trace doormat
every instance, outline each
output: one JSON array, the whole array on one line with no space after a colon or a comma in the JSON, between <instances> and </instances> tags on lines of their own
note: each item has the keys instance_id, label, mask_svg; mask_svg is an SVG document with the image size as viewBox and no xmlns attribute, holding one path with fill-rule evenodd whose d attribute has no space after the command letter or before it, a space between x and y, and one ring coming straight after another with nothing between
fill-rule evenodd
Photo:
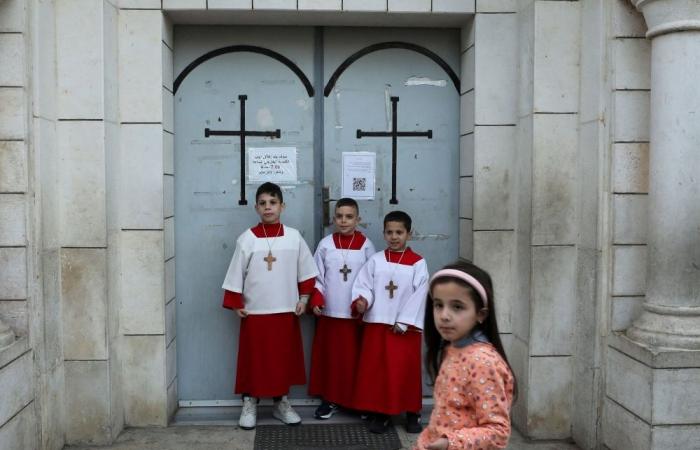
<instances>
[{"instance_id":1,"label":"doormat","mask_svg":"<svg viewBox=\"0 0 700 450\"><path fill-rule=\"evenodd\" d=\"M264 425L256 427L256 432L254 444L254 450L399 450L402 446L399 437L394 427L390 425L386 433L382 434L377 434L369 432L366 424L361 423L355 424L321 424L292 426L280 425Z\"/></svg>"}]
</instances>

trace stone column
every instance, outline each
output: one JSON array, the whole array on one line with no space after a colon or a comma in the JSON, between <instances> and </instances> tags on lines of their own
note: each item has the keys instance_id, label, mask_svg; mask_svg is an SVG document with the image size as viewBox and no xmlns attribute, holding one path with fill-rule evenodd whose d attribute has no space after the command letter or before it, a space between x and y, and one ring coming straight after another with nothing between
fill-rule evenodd
<instances>
[{"instance_id":1,"label":"stone column","mask_svg":"<svg viewBox=\"0 0 700 450\"><path fill-rule=\"evenodd\" d=\"M604 413L602 421L603 443L612 450L683 450L697 447L700 437L700 279L700 126L700 92L696 87L700 71L700 0L633 0L632 2L644 16L648 29L647 36L651 41L651 72L649 194L647 286L643 313L624 335L611 334L608 339Z\"/></svg>"},{"instance_id":2,"label":"stone column","mask_svg":"<svg viewBox=\"0 0 700 450\"><path fill-rule=\"evenodd\" d=\"M648 26L647 38L651 39L651 103L648 243L647 290L643 313L627 332L628 337L634 341L654 347L700 350L700 90L697 85L700 74L700 2L696 0L631 0L637 8L643 14Z\"/></svg>"}]
</instances>

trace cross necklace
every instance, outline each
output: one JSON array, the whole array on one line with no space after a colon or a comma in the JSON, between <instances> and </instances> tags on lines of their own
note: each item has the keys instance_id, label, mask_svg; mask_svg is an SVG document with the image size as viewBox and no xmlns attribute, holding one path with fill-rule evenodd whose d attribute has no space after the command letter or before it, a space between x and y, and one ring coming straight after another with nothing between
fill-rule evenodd
<instances>
[{"instance_id":1,"label":"cross necklace","mask_svg":"<svg viewBox=\"0 0 700 450\"><path fill-rule=\"evenodd\" d=\"M269 251L267 256L263 258L267 264L267 270L270 271L272 270L272 263L276 261L276 258L273 256L271 251L272 247L276 241L271 244L267 235L265 227L265 224L262 224L263 232L264 232ZM279 224L277 235L273 237L273 239L278 238L280 234L282 229L282 224Z\"/></svg>"},{"instance_id":2,"label":"cross necklace","mask_svg":"<svg viewBox=\"0 0 700 450\"><path fill-rule=\"evenodd\" d=\"M394 290L398 289L398 285L394 284L393 279L394 273L395 275L396 270L399 266L407 248L406 246L400 256L398 260L395 264L394 268L390 277L390 282L386 287L385 285L385 290L389 290L389 298L393 300ZM391 258L391 250L389 250L389 261Z\"/></svg>"},{"instance_id":3,"label":"cross necklace","mask_svg":"<svg viewBox=\"0 0 700 450\"><path fill-rule=\"evenodd\" d=\"M347 249L343 249L342 244L341 235L339 234L338 238L338 242L340 247L343 264L343 268L338 271L343 274L343 281L347 281L348 272L349 274L353 271L347 267L346 260L347 255L352 246L354 240L355 234L353 231L353 235L351 239Z\"/></svg>"}]
</instances>

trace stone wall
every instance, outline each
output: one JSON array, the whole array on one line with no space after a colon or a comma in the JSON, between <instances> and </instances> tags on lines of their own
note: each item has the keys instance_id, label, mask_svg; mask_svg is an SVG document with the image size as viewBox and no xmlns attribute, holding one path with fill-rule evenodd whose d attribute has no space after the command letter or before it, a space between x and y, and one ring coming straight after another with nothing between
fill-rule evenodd
<instances>
[{"instance_id":1,"label":"stone wall","mask_svg":"<svg viewBox=\"0 0 700 450\"><path fill-rule=\"evenodd\" d=\"M117 9L113 1L67 1L57 0L55 14L57 41L56 77L57 93L57 134L60 169L58 178L61 258L61 295L64 345L66 414L65 435L68 443L108 443L121 431L123 420L119 402L118 364L116 341L111 339L114 323L108 296L108 283L113 274L107 266L108 244L108 210L106 172L108 155L117 151L117 130L118 124L116 54Z\"/></svg>"},{"instance_id":2,"label":"stone wall","mask_svg":"<svg viewBox=\"0 0 700 450\"><path fill-rule=\"evenodd\" d=\"M644 18L625 2L616 2L613 17L611 72L614 85L613 163L611 171L612 235L610 242L614 256L612 275L610 331L607 341L602 442L611 449L682 449L696 447L700 437L700 377L700 330L697 325L700 314L697 225L700 215L697 199L698 179L693 176L700 168L697 149L700 138L694 113L700 103L694 75L700 66L697 48L699 5L694 1L632 1L644 14Z\"/></svg>"},{"instance_id":3,"label":"stone wall","mask_svg":"<svg viewBox=\"0 0 700 450\"><path fill-rule=\"evenodd\" d=\"M611 47L611 78L613 82L613 99L614 111L611 178L612 240L614 259L612 278L610 329L614 331L622 331L628 328L640 313L646 286L646 243L649 141L650 41L645 38L646 26L643 17L628 0L615 0L613 9L612 32L609 43Z\"/></svg>"},{"instance_id":4,"label":"stone wall","mask_svg":"<svg viewBox=\"0 0 700 450\"><path fill-rule=\"evenodd\" d=\"M0 320L9 324L19 339L0 351L0 384L3 396L0 418L0 447L11 449L39 448L56 449L63 447L63 419L62 414L64 373L60 293L60 259L56 177L58 168L56 141L55 78L55 35L53 3L24 0L6 0L0 4L0 86Z\"/></svg>"},{"instance_id":5,"label":"stone wall","mask_svg":"<svg viewBox=\"0 0 700 450\"><path fill-rule=\"evenodd\" d=\"M608 191L610 161L611 83L608 73L609 67L610 49L608 35L611 2L604 0L581 0L580 99L578 142L579 154L576 168L578 199L576 217L578 228L576 243L575 305L576 311L576 321L574 329L572 428L571 435L581 448L592 449L598 446L603 385L604 337L607 333L608 300L607 295L612 255L607 243L610 238L609 223L610 216Z\"/></svg>"},{"instance_id":6,"label":"stone wall","mask_svg":"<svg viewBox=\"0 0 700 450\"><path fill-rule=\"evenodd\" d=\"M26 70L31 63L31 43L29 29L29 11L24 1L6 1L0 5L0 66L0 327L9 326L11 330L0 345L0 390L2 397L0 404L0 447L9 449L34 448L40 443L36 413L40 403L37 399L37 385L32 381L35 377L34 351L41 338L30 331L33 314L39 302L31 285L35 246L32 242L33 227L28 225L32 211L33 188L30 181L31 149L29 114L31 110L29 77Z\"/></svg>"},{"instance_id":7,"label":"stone wall","mask_svg":"<svg viewBox=\"0 0 700 450\"><path fill-rule=\"evenodd\" d=\"M523 387L514 409L515 424L525 435L540 439L571 437L574 353L575 349L574 332L576 320L576 274L579 267L577 241L579 230L577 212L580 196L577 188L579 153L578 140L579 104L580 2L553 2L537 0L518 2L518 40L520 44L517 89L517 145L514 164L514 227L513 240L503 247L511 253L510 283L515 293L511 316L513 333L512 363Z\"/></svg>"}]
</instances>

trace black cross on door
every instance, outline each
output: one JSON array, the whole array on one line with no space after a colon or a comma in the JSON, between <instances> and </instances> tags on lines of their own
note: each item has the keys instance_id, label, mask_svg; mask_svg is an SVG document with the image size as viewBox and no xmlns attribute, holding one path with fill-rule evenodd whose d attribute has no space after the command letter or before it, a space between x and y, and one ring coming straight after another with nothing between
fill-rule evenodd
<instances>
[{"instance_id":1,"label":"black cross on door","mask_svg":"<svg viewBox=\"0 0 700 450\"><path fill-rule=\"evenodd\" d=\"M245 197L245 143L246 136L258 136L276 138L281 138L281 132L279 128L274 131L256 131L246 130L245 107L245 103L247 99L247 95L239 95L240 105L240 130L211 130L205 127L205 137L216 136L240 136L240 145L241 149L240 156L240 179L241 184L239 205L247 205L247 201Z\"/></svg>"},{"instance_id":2,"label":"black cross on door","mask_svg":"<svg viewBox=\"0 0 700 450\"><path fill-rule=\"evenodd\" d=\"M391 204L398 204L398 200L396 196L397 166L397 137L427 137L428 139L432 139L432 129L425 132L415 131L397 131L397 104L400 98L396 96L391 96L392 110L392 132L370 132L357 129L356 138L360 139L364 137L392 137L392 193L390 201Z\"/></svg>"}]
</instances>

